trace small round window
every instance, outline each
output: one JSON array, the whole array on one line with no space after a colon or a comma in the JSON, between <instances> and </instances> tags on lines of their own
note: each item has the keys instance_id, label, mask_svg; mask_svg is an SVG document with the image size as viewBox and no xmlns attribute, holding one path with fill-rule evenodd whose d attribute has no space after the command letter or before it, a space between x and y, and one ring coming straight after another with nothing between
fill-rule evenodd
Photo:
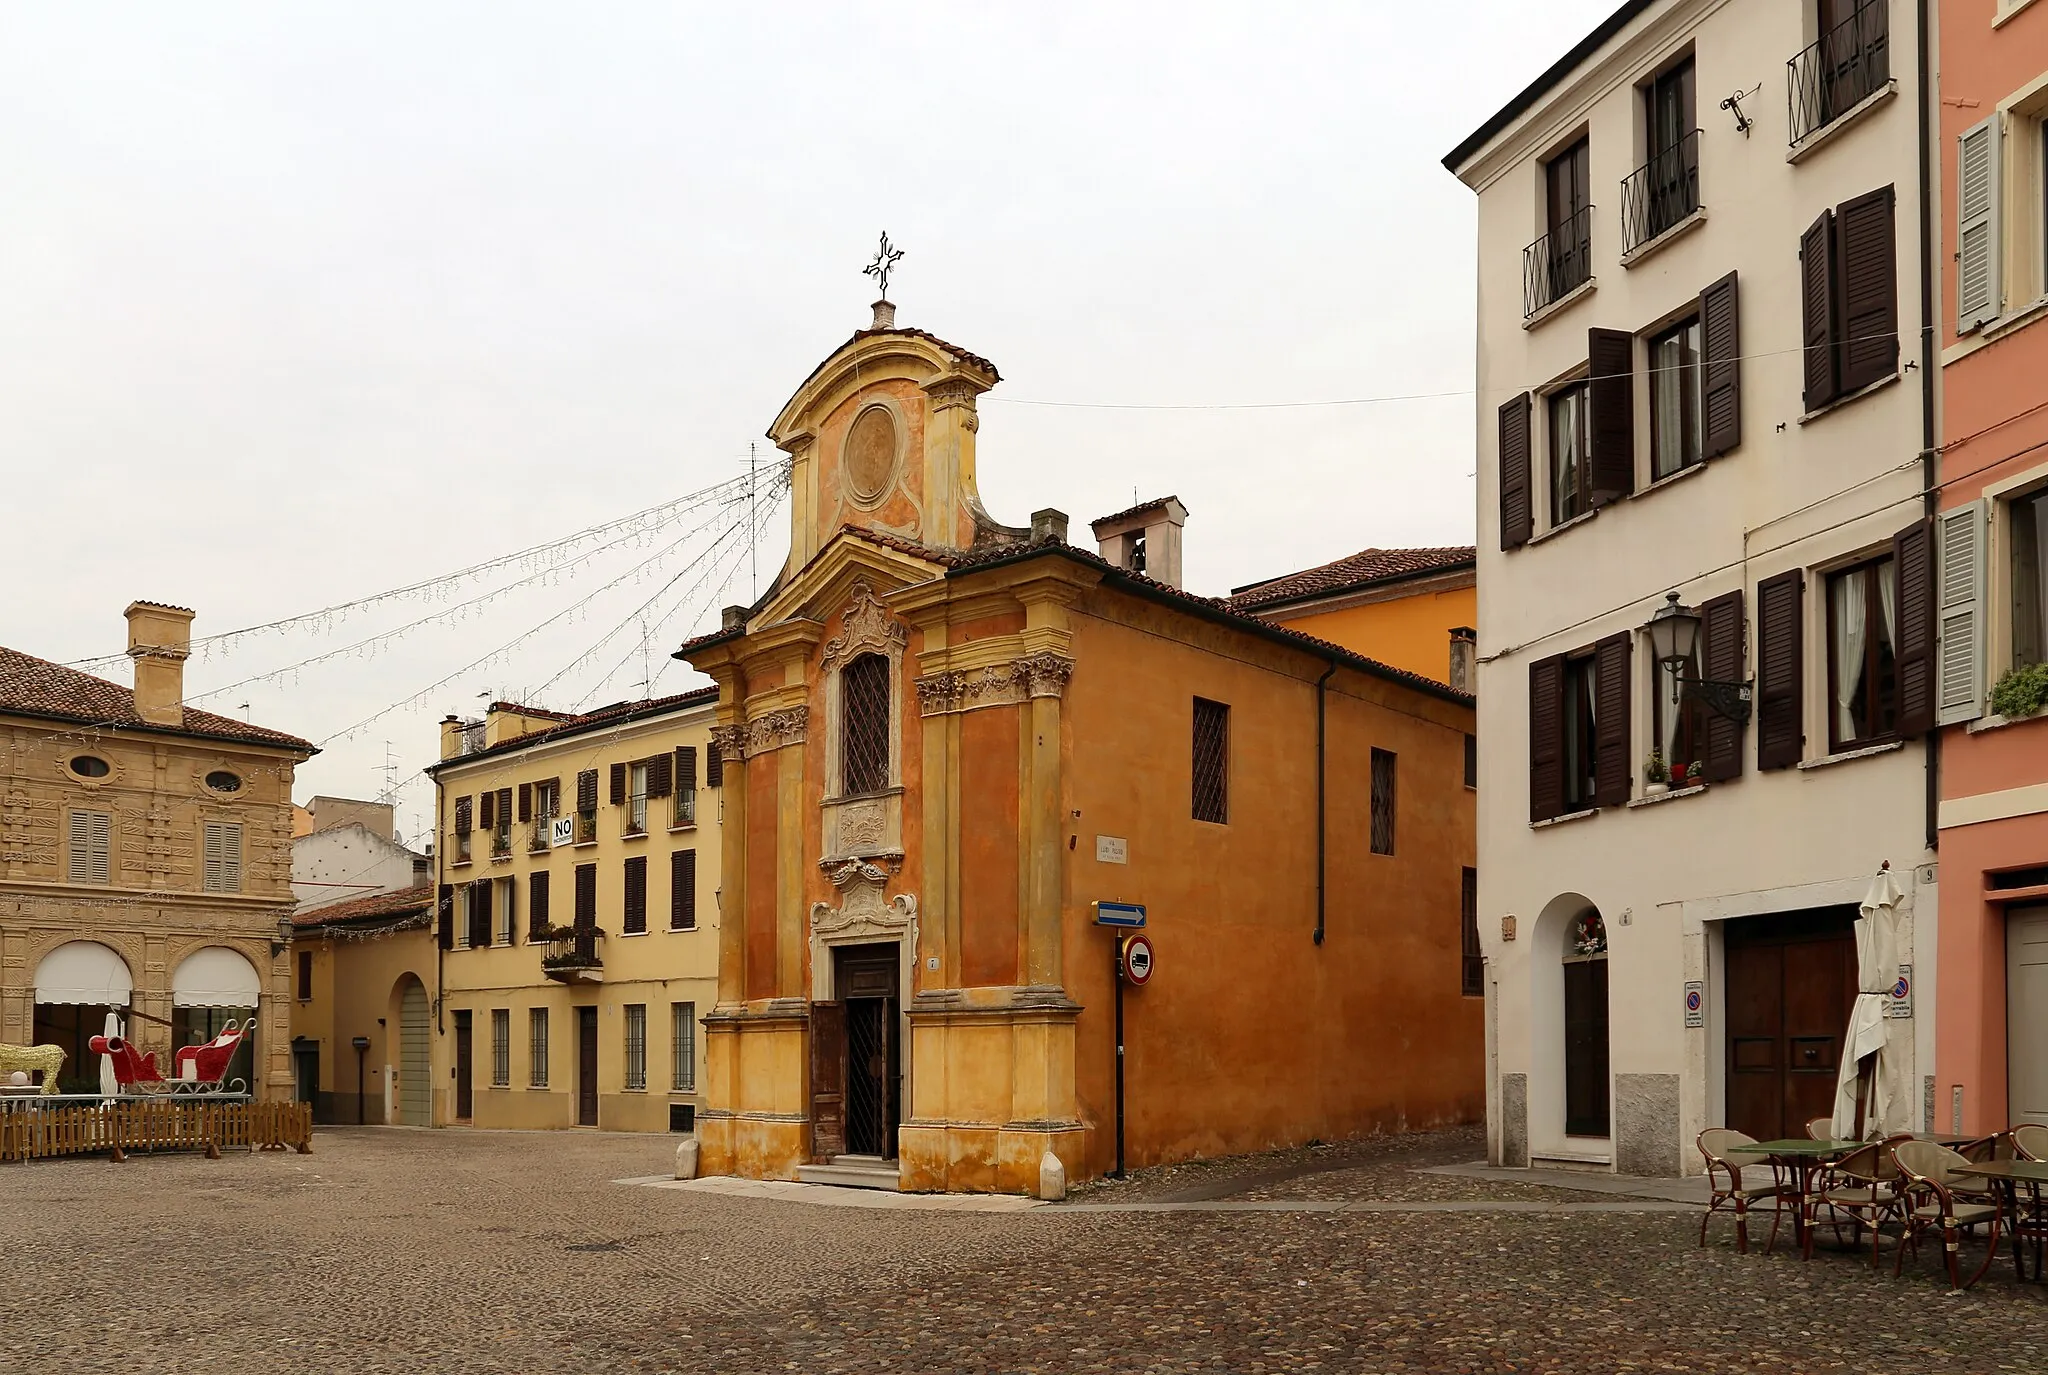
<instances>
[{"instance_id":1,"label":"small round window","mask_svg":"<svg viewBox=\"0 0 2048 1375\"><path fill-rule=\"evenodd\" d=\"M224 770L217 770L207 774L204 781L207 787L217 792L230 793L239 791L242 786L242 779L234 773Z\"/></svg>"},{"instance_id":2,"label":"small round window","mask_svg":"<svg viewBox=\"0 0 2048 1375\"><path fill-rule=\"evenodd\" d=\"M89 755L80 755L71 760L69 766L72 772L81 777L92 778L106 777L110 772L110 765L104 759Z\"/></svg>"}]
</instances>

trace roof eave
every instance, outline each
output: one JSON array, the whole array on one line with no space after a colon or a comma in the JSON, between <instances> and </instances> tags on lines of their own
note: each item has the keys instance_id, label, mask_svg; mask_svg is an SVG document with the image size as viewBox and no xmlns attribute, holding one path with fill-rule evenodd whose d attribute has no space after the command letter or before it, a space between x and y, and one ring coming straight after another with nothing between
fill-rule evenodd
<instances>
[{"instance_id":1,"label":"roof eave","mask_svg":"<svg viewBox=\"0 0 2048 1375\"><path fill-rule=\"evenodd\" d=\"M1657 0L1625 0L1618 9L1520 92L1442 159L1442 165L1455 176L1477 154L1637 16Z\"/></svg>"}]
</instances>

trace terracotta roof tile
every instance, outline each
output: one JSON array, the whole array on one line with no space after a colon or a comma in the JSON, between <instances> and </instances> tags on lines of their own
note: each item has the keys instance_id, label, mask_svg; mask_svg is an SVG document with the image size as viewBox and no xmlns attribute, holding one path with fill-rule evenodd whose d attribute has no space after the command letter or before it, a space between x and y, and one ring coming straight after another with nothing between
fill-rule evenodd
<instances>
[{"instance_id":1,"label":"terracotta roof tile","mask_svg":"<svg viewBox=\"0 0 2048 1375\"><path fill-rule=\"evenodd\" d=\"M1172 495L1154 499L1091 521L1090 529L1162 508L1169 502L1179 502L1179 497Z\"/></svg>"},{"instance_id":2,"label":"terracotta roof tile","mask_svg":"<svg viewBox=\"0 0 2048 1375\"><path fill-rule=\"evenodd\" d=\"M1419 549L1367 549L1330 563L1235 589L1228 601L1234 609L1246 610L1309 597L1347 592L1371 585L1474 565L1475 549L1471 546Z\"/></svg>"},{"instance_id":3,"label":"terracotta roof tile","mask_svg":"<svg viewBox=\"0 0 2048 1375\"><path fill-rule=\"evenodd\" d=\"M428 912L434 904L434 885L428 883L397 891L378 893L328 904L309 911L294 913L294 926L301 928L347 924L378 918L391 918Z\"/></svg>"},{"instance_id":4,"label":"terracotta roof tile","mask_svg":"<svg viewBox=\"0 0 2048 1375\"><path fill-rule=\"evenodd\" d=\"M183 712L183 725L172 727L145 722L136 709L133 689L33 656L0 646L0 712L114 728L197 737L284 748L313 755L318 749L305 739L187 706Z\"/></svg>"},{"instance_id":5,"label":"terracotta roof tile","mask_svg":"<svg viewBox=\"0 0 2048 1375\"><path fill-rule=\"evenodd\" d=\"M443 760L428 766L427 773L577 735L587 731L661 712L716 702L719 688L712 686L661 698L619 702L582 714L567 717L548 727L503 740L485 749Z\"/></svg>"}]
</instances>

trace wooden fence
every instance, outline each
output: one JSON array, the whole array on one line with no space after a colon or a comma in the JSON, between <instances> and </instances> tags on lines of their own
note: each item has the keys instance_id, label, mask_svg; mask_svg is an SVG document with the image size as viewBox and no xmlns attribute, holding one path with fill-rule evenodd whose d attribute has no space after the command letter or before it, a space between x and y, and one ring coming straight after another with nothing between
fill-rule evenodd
<instances>
[{"instance_id":1,"label":"wooden fence","mask_svg":"<svg viewBox=\"0 0 2048 1375\"><path fill-rule=\"evenodd\" d=\"M0 1114L0 1162L105 1152L114 1160L124 1160L128 1151L203 1150L209 1158L218 1159L223 1148L280 1150L293 1147L304 1155L311 1150L312 1109L309 1103L282 1101L223 1101L166 1097L93 1103L42 1106L31 1100Z\"/></svg>"}]
</instances>

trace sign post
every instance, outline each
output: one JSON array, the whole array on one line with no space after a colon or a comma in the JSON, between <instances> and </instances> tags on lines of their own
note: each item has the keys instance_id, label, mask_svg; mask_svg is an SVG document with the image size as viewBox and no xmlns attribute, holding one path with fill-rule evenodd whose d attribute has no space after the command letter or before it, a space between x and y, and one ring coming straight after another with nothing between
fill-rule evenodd
<instances>
[{"instance_id":1,"label":"sign post","mask_svg":"<svg viewBox=\"0 0 2048 1375\"><path fill-rule=\"evenodd\" d=\"M1151 976L1152 954L1149 939L1140 933L1146 922L1146 908L1140 904L1099 901L1093 904L1097 924L1111 929L1113 934L1121 930L1132 934L1115 936L1111 947L1114 1018L1114 1069L1116 1163L1111 1177L1125 1178L1125 1046L1124 995L1126 982L1141 984ZM1133 979L1129 951L1134 942L1141 948L1143 972Z\"/></svg>"}]
</instances>

